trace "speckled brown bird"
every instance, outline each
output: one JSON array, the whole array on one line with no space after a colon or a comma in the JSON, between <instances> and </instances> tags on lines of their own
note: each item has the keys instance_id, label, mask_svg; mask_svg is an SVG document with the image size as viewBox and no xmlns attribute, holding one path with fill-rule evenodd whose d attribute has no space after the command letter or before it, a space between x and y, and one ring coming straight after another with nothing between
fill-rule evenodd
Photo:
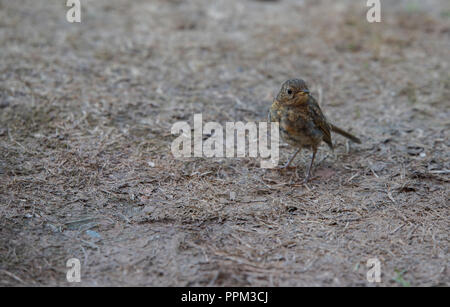
<instances>
[{"instance_id":1,"label":"speckled brown bird","mask_svg":"<svg viewBox=\"0 0 450 307\"><path fill-rule=\"evenodd\" d=\"M279 122L280 136L290 145L298 148L294 154L283 168L287 168L302 148L309 148L313 151L311 162L306 173L305 182L308 182L318 147L323 140L332 150L333 148L330 131L338 133L356 143L361 144L360 139L328 122L315 99L310 93L305 81L298 79L292 79L285 82L277 96L274 100L269 112L269 121L275 122Z\"/></svg>"}]
</instances>

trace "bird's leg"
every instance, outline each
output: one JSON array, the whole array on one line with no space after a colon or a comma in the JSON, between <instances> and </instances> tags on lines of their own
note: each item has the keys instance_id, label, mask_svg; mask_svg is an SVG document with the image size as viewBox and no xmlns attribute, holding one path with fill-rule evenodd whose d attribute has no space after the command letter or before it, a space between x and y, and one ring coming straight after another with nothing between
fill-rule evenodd
<instances>
[{"instance_id":1,"label":"bird's leg","mask_svg":"<svg viewBox=\"0 0 450 307\"><path fill-rule=\"evenodd\" d=\"M299 148L289 160L282 168L285 169L287 169L298 153L300 152L301 148Z\"/></svg>"},{"instance_id":2,"label":"bird's leg","mask_svg":"<svg viewBox=\"0 0 450 307\"><path fill-rule=\"evenodd\" d=\"M304 182L307 183L309 181L312 167L313 165L317 150L316 148L313 148L313 153L310 165L309 165L306 176Z\"/></svg>"}]
</instances>

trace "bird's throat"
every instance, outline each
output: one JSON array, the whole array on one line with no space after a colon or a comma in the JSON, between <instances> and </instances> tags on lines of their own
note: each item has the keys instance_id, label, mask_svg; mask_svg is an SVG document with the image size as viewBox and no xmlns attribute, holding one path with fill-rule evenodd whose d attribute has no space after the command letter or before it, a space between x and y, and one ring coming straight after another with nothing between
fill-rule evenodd
<instances>
[{"instance_id":1,"label":"bird's throat","mask_svg":"<svg viewBox=\"0 0 450 307\"><path fill-rule=\"evenodd\" d=\"M291 100L289 104L291 106L303 106L307 104L309 97L308 95L297 95L292 99Z\"/></svg>"}]
</instances>

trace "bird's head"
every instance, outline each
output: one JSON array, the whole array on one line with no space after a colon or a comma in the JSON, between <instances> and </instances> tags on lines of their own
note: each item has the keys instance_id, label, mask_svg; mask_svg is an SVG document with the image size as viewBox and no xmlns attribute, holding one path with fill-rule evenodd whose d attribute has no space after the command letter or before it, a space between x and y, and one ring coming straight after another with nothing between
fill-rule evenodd
<instances>
[{"instance_id":1,"label":"bird's head","mask_svg":"<svg viewBox=\"0 0 450 307\"><path fill-rule=\"evenodd\" d=\"M286 104L288 105L298 103L304 101L308 98L309 94L310 93L305 81L301 79L291 79L284 82L276 98L276 100L282 104Z\"/></svg>"}]
</instances>

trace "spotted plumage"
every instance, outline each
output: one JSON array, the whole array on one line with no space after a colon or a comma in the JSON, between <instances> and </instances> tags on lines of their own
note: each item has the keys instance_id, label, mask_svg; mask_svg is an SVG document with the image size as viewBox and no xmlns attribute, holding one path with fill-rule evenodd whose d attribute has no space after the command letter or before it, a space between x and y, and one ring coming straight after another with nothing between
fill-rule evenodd
<instances>
[{"instance_id":1,"label":"spotted plumage","mask_svg":"<svg viewBox=\"0 0 450 307\"><path fill-rule=\"evenodd\" d=\"M297 148L296 152L284 167L287 168L300 150L302 148L310 148L313 152L313 156L304 181L309 181L311 168L319 145L323 140L333 150L333 146L331 136L331 131L338 133L357 143L362 143L358 138L343 130L329 123L324 115L315 99L310 93L306 83L300 79L292 79L285 82L277 96L274 100L269 112L269 121L278 122L279 124L281 137L289 144Z\"/></svg>"}]
</instances>

